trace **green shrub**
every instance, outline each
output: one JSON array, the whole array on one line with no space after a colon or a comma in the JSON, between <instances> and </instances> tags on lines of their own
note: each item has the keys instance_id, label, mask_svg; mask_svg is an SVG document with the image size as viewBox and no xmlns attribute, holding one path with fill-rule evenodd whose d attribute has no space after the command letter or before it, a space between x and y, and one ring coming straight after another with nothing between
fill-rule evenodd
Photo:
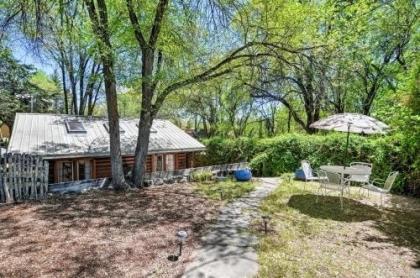
<instances>
[{"instance_id":1,"label":"green shrub","mask_svg":"<svg viewBox=\"0 0 420 278\"><path fill-rule=\"evenodd\" d=\"M198 155L194 160L200 165L208 165L225 164L235 162L244 161L248 161L252 158L254 153L254 149L257 144L257 140L256 139L244 137L235 139L224 139L220 137L214 137L209 139L203 140L207 150L205 155Z\"/></svg>"},{"instance_id":2,"label":"green shrub","mask_svg":"<svg viewBox=\"0 0 420 278\"><path fill-rule=\"evenodd\" d=\"M192 173L191 177L193 181L200 182L208 181L212 179L212 175L213 176L211 171L199 171Z\"/></svg>"},{"instance_id":3,"label":"green shrub","mask_svg":"<svg viewBox=\"0 0 420 278\"><path fill-rule=\"evenodd\" d=\"M261 139L254 139L246 138L232 139L212 138L205 141L207 152L201 159L202 163L209 164L218 164L231 163L245 160L249 161L255 175L260 176L278 176L284 173L293 172L300 167L300 161L306 159L310 161L313 168L317 168L321 165L330 164L347 165L352 161L361 161L373 163L373 178L386 178L390 171L399 171L400 175L394 188L394 192L408 192L409 186L419 188L419 170L414 167L417 153L404 147L402 135L395 134L391 136L360 136L356 134L351 134L348 154L346 156L346 133L326 133L325 135L287 134L271 138Z\"/></svg>"}]
</instances>

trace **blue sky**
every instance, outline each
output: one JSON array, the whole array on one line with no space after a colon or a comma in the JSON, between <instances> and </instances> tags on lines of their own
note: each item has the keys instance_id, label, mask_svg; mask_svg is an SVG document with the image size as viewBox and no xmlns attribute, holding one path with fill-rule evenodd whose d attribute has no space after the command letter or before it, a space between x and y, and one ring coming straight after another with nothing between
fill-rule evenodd
<instances>
[{"instance_id":1,"label":"blue sky","mask_svg":"<svg viewBox=\"0 0 420 278\"><path fill-rule=\"evenodd\" d=\"M27 43L19 39L18 39L8 41L8 45L12 51L15 58L19 60L20 62L25 64L32 65L38 69L43 71L50 75L54 73L54 68L53 64L46 59L41 57L37 54L36 54L28 47Z\"/></svg>"}]
</instances>

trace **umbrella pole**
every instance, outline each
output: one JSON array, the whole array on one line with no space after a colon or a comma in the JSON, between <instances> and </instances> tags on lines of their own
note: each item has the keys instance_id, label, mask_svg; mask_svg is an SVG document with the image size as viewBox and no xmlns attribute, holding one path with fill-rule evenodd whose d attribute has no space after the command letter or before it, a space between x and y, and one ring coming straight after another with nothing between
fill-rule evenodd
<instances>
[{"instance_id":1,"label":"umbrella pole","mask_svg":"<svg viewBox=\"0 0 420 278\"><path fill-rule=\"evenodd\" d=\"M345 155L345 161L344 161L346 165L348 158L348 150L350 135L350 123L348 126L347 138L346 142Z\"/></svg>"}]
</instances>

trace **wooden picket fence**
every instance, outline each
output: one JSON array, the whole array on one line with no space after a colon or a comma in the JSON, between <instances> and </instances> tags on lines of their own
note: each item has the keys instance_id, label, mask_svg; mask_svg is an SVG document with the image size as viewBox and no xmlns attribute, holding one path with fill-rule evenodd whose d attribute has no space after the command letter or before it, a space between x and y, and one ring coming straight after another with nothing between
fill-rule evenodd
<instances>
[{"instance_id":1,"label":"wooden picket fence","mask_svg":"<svg viewBox=\"0 0 420 278\"><path fill-rule=\"evenodd\" d=\"M14 202L32 199L33 200L39 200L47 197L48 187L48 162L41 157L27 154L5 154L3 158L0 159L0 202Z\"/></svg>"}]
</instances>

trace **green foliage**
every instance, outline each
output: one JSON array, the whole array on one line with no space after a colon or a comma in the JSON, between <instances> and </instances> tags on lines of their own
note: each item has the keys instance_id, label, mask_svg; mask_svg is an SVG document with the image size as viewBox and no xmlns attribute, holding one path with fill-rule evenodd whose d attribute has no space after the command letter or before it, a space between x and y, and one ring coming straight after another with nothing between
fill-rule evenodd
<instances>
[{"instance_id":1,"label":"green foliage","mask_svg":"<svg viewBox=\"0 0 420 278\"><path fill-rule=\"evenodd\" d=\"M310 161L313 168L328 164L348 165L352 161L361 161L373 163L373 177L386 178L390 171L397 171L401 173L394 191L401 192L407 191L417 185L418 168L414 167L416 155L402 145L404 137L399 134L383 137L377 137L371 136L367 137L351 134L348 155L345 151L346 134L338 133L323 135L288 134L266 139L252 139L248 138L230 139L213 138L205 141L207 152L205 156L201 157L202 163L213 164L229 163L248 160L256 175L267 176L278 176L284 173L293 172L300 167L300 161L306 159Z\"/></svg>"},{"instance_id":2,"label":"green foliage","mask_svg":"<svg viewBox=\"0 0 420 278\"><path fill-rule=\"evenodd\" d=\"M13 57L11 50L0 45L0 120L11 126L16 112L30 111L31 101L35 112L44 112L49 110L51 98L54 97L56 90L53 85L53 82L49 80L47 76L41 72L36 72L33 67L21 63Z\"/></svg>"},{"instance_id":3,"label":"green foliage","mask_svg":"<svg viewBox=\"0 0 420 278\"><path fill-rule=\"evenodd\" d=\"M250 160L253 156L253 149L256 144L257 140L256 138L241 137L236 139L224 139L220 137L214 137L209 139L203 140L205 145L207 149L207 153L203 155L198 156L197 160L199 164L213 165L216 164L225 164L233 162L244 161Z\"/></svg>"},{"instance_id":4,"label":"green foliage","mask_svg":"<svg viewBox=\"0 0 420 278\"><path fill-rule=\"evenodd\" d=\"M41 71L37 71L31 78L30 81L32 84L36 86L42 90L47 94L52 95L56 95L60 92L60 88L57 80L54 80L48 76L45 72Z\"/></svg>"},{"instance_id":5,"label":"green foliage","mask_svg":"<svg viewBox=\"0 0 420 278\"><path fill-rule=\"evenodd\" d=\"M218 200L222 199L229 201L233 199L239 198L248 193L252 191L255 187L254 182L239 182L231 180L226 180L228 181L223 181L211 183L197 183L195 186L195 191L211 199Z\"/></svg>"},{"instance_id":6,"label":"green foliage","mask_svg":"<svg viewBox=\"0 0 420 278\"><path fill-rule=\"evenodd\" d=\"M374 115L383 119L390 124L390 126L395 128L395 134L393 137L398 144L401 159L406 163L410 163L410 169L411 175L410 179L420 181L420 91L419 87L420 75L420 60L417 59L408 66L407 71L398 75L399 88L395 91L390 89L378 99ZM419 41L420 35L417 35L417 42Z\"/></svg>"}]
</instances>

